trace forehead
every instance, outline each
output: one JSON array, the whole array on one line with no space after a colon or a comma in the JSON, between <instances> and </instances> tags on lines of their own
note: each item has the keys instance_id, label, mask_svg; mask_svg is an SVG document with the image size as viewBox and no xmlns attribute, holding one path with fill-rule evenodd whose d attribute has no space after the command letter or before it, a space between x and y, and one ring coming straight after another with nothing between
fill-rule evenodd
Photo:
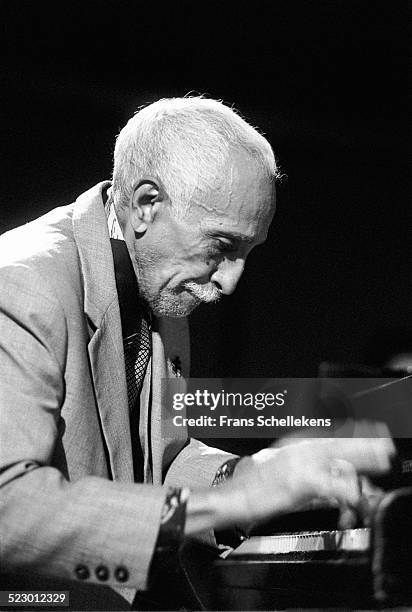
<instances>
[{"instance_id":1,"label":"forehead","mask_svg":"<svg viewBox=\"0 0 412 612\"><path fill-rule=\"evenodd\" d=\"M220 232L233 234L249 243L264 241L275 210L275 191L274 184L253 157L244 153L234 152L230 159L223 169L221 176L216 177L216 184L205 192L199 193L196 198L190 212L193 222L197 222L204 232Z\"/></svg>"}]
</instances>

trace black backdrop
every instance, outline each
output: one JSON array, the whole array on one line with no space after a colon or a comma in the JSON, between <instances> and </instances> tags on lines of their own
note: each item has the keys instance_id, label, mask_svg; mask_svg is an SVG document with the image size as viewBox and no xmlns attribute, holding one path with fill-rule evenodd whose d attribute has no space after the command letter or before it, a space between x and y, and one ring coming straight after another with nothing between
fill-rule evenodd
<instances>
[{"instance_id":1,"label":"black backdrop","mask_svg":"<svg viewBox=\"0 0 412 612\"><path fill-rule=\"evenodd\" d=\"M197 376L315 376L322 360L365 361L366 347L392 330L402 337L411 334L410 268L407 159L407 126L408 6L406 2L334 0L189 1L153 2L94 0L57 2L13 0L1 2L3 86L7 99L2 141L5 145L0 226L2 231L33 218L55 206L69 202L88 187L110 175L114 135L138 106L162 96L183 95L192 90L234 103L249 120L261 128L272 143L287 179L278 188L278 211L267 244L253 252L237 292L217 306L201 307L192 317L193 374Z\"/></svg>"}]
</instances>

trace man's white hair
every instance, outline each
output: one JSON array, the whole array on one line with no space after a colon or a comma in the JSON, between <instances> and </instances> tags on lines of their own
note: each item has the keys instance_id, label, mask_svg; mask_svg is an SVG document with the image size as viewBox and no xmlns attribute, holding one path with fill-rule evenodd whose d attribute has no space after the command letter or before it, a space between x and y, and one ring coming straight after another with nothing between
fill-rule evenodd
<instances>
[{"instance_id":1,"label":"man's white hair","mask_svg":"<svg viewBox=\"0 0 412 612\"><path fill-rule=\"evenodd\" d=\"M178 216L184 216L190 206L194 195L207 190L216 185L217 180L222 178L225 166L233 149L242 150L249 154L272 181L278 177L278 170L272 149L267 140L232 109L218 101L202 97L161 99L139 110L128 122L118 135L114 153L113 188L114 203L117 209L127 205L136 184L144 178L151 176L160 181L167 193Z\"/></svg>"}]
</instances>

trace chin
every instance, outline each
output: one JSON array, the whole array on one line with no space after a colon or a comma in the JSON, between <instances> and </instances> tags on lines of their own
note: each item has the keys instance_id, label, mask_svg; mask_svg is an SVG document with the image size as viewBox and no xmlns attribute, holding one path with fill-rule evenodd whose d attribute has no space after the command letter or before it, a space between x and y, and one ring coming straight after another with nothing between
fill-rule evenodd
<instances>
[{"instance_id":1,"label":"chin","mask_svg":"<svg viewBox=\"0 0 412 612\"><path fill-rule=\"evenodd\" d=\"M167 293L163 293L155 299L149 300L149 304L152 312L155 316L163 316L175 318L182 318L188 316L202 301L186 291L178 294L171 293Z\"/></svg>"}]
</instances>

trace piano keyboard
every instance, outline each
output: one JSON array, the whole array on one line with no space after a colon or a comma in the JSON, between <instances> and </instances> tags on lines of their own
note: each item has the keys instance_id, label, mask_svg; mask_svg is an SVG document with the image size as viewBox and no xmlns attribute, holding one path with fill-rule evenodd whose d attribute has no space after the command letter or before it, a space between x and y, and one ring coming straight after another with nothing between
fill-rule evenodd
<instances>
[{"instance_id":1,"label":"piano keyboard","mask_svg":"<svg viewBox=\"0 0 412 612\"><path fill-rule=\"evenodd\" d=\"M273 536L261 536L251 537L230 553L230 558L240 555L255 555L286 554L294 552L342 551L353 551L360 552L369 550L370 544L370 529L368 528L312 532L304 532L293 534L285 534Z\"/></svg>"}]
</instances>

